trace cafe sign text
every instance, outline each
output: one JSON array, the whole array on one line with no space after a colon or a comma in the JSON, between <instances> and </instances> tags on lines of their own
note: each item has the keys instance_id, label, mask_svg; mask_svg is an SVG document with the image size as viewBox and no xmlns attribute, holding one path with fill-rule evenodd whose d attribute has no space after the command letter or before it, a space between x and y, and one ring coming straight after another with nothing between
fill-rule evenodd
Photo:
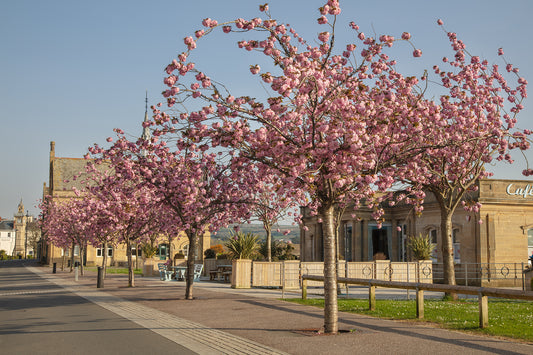
<instances>
[{"instance_id":1,"label":"cafe sign text","mask_svg":"<svg viewBox=\"0 0 533 355\"><path fill-rule=\"evenodd\" d=\"M528 184L524 187L514 187L512 183L507 186L506 191L508 195L513 195L520 196L524 198L528 197L533 196L533 186L529 184Z\"/></svg>"}]
</instances>

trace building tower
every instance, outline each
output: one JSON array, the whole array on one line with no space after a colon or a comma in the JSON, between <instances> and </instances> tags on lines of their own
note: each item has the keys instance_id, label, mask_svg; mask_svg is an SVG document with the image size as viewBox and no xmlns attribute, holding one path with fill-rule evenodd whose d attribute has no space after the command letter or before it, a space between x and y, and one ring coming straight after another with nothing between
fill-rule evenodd
<instances>
[{"instance_id":1,"label":"building tower","mask_svg":"<svg viewBox=\"0 0 533 355\"><path fill-rule=\"evenodd\" d=\"M146 91L145 108L145 113L143 125L143 131L141 137L144 141L149 141L152 137L149 127L148 104L148 100L147 93ZM147 152L144 149L140 151L142 156L146 156Z\"/></svg>"},{"instance_id":2,"label":"building tower","mask_svg":"<svg viewBox=\"0 0 533 355\"><path fill-rule=\"evenodd\" d=\"M26 256L26 229L27 217L24 213L24 207L23 203L22 198L18 206L18 210L16 214L14 214L15 243L15 247L13 251L13 256L21 255L24 259Z\"/></svg>"}]
</instances>

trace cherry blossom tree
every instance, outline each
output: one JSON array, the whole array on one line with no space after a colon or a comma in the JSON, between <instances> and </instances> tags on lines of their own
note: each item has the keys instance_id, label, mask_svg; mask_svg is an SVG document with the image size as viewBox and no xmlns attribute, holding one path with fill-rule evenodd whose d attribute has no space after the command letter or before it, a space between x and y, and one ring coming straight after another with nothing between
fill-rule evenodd
<instances>
[{"instance_id":1,"label":"cherry blossom tree","mask_svg":"<svg viewBox=\"0 0 533 355\"><path fill-rule=\"evenodd\" d=\"M187 261L187 267L185 299L193 299L194 264L199 252L198 247L198 241L207 231L214 232L232 223L237 223L250 218L253 199L252 187L257 185L255 174L250 170L244 170L240 164L234 162L230 159L219 159L219 153L207 153L205 145L197 146L186 141L182 141L178 143L178 149L173 151L168 148L164 142L157 144L150 144L144 143L141 150L149 153L139 158L140 171L145 181L171 213L178 226L187 236L189 243L189 255Z\"/></svg>"},{"instance_id":2,"label":"cherry blossom tree","mask_svg":"<svg viewBox=\"0 0 533 355\"><path fill-rule=\"evenodd\" d=\"M92 220L95 216L91 214L85 205L85 201L81 199L74 199L60 200L55 201L47 200L41 204L41 209L46 217L41 220L43 229L47 236L48 241L59 247L66 248L71 248L71 271L74 263L74 250L75 246L79 246L80 264L80 271L82 276L84 273L83 259L91 229Z\"/></svg>"},{"instance_id":3,"label":"cherry blossom tree","mask_svg":"<svg viewBox=\"0 0 533 355\"><path fill-rule=\"evenodd\" d=\"M177 236L175 225L166 210L162 208L162 204L155 194L155 191L145 184L138 169L137 156L128 150L128 142L124 139L120 139L107 150L97 145L88 150L95 157L94 164L89 164L94 181L89 188L89 193L103 203L107 214L107 220L113 227L118 237L118 242L125 244L128 262L128 287L134 287L134 279L132 249L133 243L142 243L155 233L173 233ZM107 164L109 168L98 170L98 164ZM85 157L89 158L89 154Z\"/></svg>"},{"instance_id":4,"label":"cherry blossom tree","mask_svg":"<svg viewBox=\"0 0 533 355\"><path fill-rule=\"evenodd\" d=\"M490 65L488 61L467 52L466 46L454 33L445 31L455 54L453 59L443 58L445 69L438 66L433 67L441 86L446 90L446 94L440 96L438 112L444 118L435 130L435 138L439 141L440 148L427 150L416 162L427 173L421 174L417 170L406 171L407 180L422 187L435 195L440 207L442 252L444 268L444 282L452 285L456 284L453 259L452 218L455 209L462 204L464 208L477 213L480 207L480 203L470 204L465 201L466 196L478 190L477 181L492 175L487 169L487 165L496 160L512 163L510 151L514 149L525 150L529 148L528 137L532 131L516 129L518 113L523 109L522 101L527 95L526 86L528 81L518 76L518 69L506 62L506 72L516 78L516 86L507 81L504 74L499 72L499 65ZM499 48L498 54L503 56L503 49ZM443 22L438 19L438 25L443 26ZM525 170L524 174L529 174L532 170Z\"/></svg>"},{"instance_id":5,"label":"cherry blossom tree","mask_svg":"<svg viewBox=\"0 0 533 355\"><path fill-rule=\"evenodd\" d=\"M271 175L270 180L263 176L259 187L259 191L255 194L255 198L253 212L254 216L262 223L266 233L266 258L269 262L272 261L272 229L280 220L288 215L290 217L294 215L295 219L297 215L289 210L298 206L296 203L304 200L300 190L291 191L291 195L285 195L278 193L281 183L279 180L276 184L275 175Z\"/></svg>"},{"instance_id":6,"label":"cherry blossom tree","mask_svg":"<svg viewBox=\"0 0 533 355\"><path fill-rule=\"evenodd\" d=\"M355 23L349 24L363 49L355 53L356 43L350 43L338 52L334 52L336 21L341 10L337 0L329 0L320 10L319 25L327 27L317 36L318 44L313 46L300 37L294 29L271 18L266 4L259 7L267 18L242 19L221 23L208 18L203 21L204 28L184 40L187 49L165 69L169 76L163 81L170 88L163 93L169 107L178 110L194 98L203 101L203 107L198 111L175 113L154 109L154 124L158 126L160 134L172 135L175 125L191 125L186 133L192 140L208 138L213 147L234 149L235 157L254 164L260 174L276 171L286 189L301 189L306 196L308 206L321 217L324 239L325 332L337 333L337 297L334 208L353 202L356 208L365 203L376 209L375 218L382 216L376 200L376 191L386 191L394 182L399 169L409 164L411 169L419 170L412 159L435 144L435 136L428 130L439 121L438 105L424 98L417 86L420 80L415 77L405 77L395 70L395 62L384 51L398 40L409 41L409 33L402 33L399 39L384 34L378 38L366 37ZM274 72L263 70L256 64L250 65L250 73L259 76L270 93L264 102L247 96L234 97L227 87L212 79L189 59L201 38L220 28L225 33L253 32L262 35L264 39L240 40L237 45L245 51L261 53L272 60ZM418 58L422 51L415 49L413 55Z\"/></svg>"}]
</instances>

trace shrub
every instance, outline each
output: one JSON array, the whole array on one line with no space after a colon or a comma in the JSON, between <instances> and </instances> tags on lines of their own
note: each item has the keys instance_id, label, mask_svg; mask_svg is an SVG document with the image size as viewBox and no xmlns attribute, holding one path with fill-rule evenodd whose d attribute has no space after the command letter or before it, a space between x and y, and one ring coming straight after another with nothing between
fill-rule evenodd
<instances>
[{"instance_id":1,"label":"shrub","mask_svg":"<svg viewBox=\"0 0 533 355\"><path fill-rule=\"evenodd\" d=\"M211 246L210 249L213 249L217 255L225 252L224 246L220 244L218 244Z\"/></svg>"},{"instance_id":2,"label":"shrub","mask_svg":"<svg viewBox=\"0 0 533 355\"><path fill-rule=\"evenodd\" d=\"M292 254L294 247L290 243L286 243L281 241L277 241L273 240L271 244L271 256L273 261L284 260L295 260L296 256ZM267 244L266 240L261 243L259 250L259 252L266 260L267 254Z\"/></svg>"},{"instance_id":3,"label":"shrub","mask_svg":"<svg viewBox=\"0 0 533 355\"><path fill-rule=\"evenodd\" d=\"M210 248L204 251L204 256L207 260L208 259L216 258L217 254L215 250L211 248Z\"/></svg>"},{"instance_id":4,"label":"shrub","mask_svg":"<svg viewBox=\"0 0 533 355\"><path fill-rule=\"evenodd\" d=\"M413 257L417 260L430 260L433 251L435 247L435 245L431 243L431 239L430 239L429 235L423 236L421 234L417 237L413 236L409 238L407 246L412 251Z\"/></svg>"},{"instance_id":5,"label":"shrub","mask_svg":"<svg viewBox=\"0 0 533 355\"><path fill-rule=\"evenodd\" d=\"M220 253L222 254L217 254L216 258L218 259L216 260L220 260L231 259L229 255L227 254L229 253Z\"/></svg>"},{"instance_id":6,"label":"shrub","mask_svg":"<svg viewBox=\"0 0 533 355\"><path fill-rule=\"evenodd\" d=\"M7 258L7 254L5 250L0 250L0 260L8 259Z\"/></svg>"},{"instance_id":7,"label":"shrub","mask_svg":"<svg viewBox=\"0 0 533 355\"><path fill-rule=\"evenodd\" d=\"M225 243L226 248L228 249L228 253L231 259L252 259L256 253L258 248L258 236L251 233L235 232L230 237Z\"/></svg>"},{"instance_id":8,"label":"shrub","mask_svg":"<svg viewBox=\"0 0 533 355\"><path fill-rule=\"evenodd\" d=\"M158 250L158 247L153 245L150 243L146 243L142 245L142 250L145 257L149 259L153 257L157 254Z\"/></svg>"}]
</instances>

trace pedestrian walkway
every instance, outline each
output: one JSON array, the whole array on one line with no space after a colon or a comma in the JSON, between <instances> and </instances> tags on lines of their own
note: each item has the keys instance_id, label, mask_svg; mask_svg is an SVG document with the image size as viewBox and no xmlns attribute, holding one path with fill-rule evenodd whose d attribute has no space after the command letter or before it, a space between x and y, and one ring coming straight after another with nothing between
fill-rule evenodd
<instances>
[{"instance_id":1,"label":"pedestrian walkway","mask_svg":"<svg viewBox=\"0 0 533 355\"><path fill-rule=\"evenodd\" d=\"M192 322L182 318L135 303L127 301L97 289L91 289L85 286L79 286L75 281L71 281L48 274L42 272L42 268L28 267L29 270L58 285L102 307L155 332L191 350L200 354L286 354L269 347L231 334L207 327L198 323Z\"/></svg>"},{"instance_id":2,"label":"pedestrian walkway","mask_svg":"<svg viewBox=\"0 0 533 355\"><path fill-rule=\"evenodd\" d=\"M314 330L320 329L323 323L323 309L281 301L281 291L273 289L258 289L238 290L232 289L226 284L202 281L194 284L194 300L184 300L184 283L174 281L164 282L156 278L136 278L136 288L127 288L127 275L109 275L105 281L105 289L96 289L96 275L87 275L74 282L74 276L66 272L53 275L50 268L31 267L30 270L121 316L131 320L199 354L274 354L278 353L301 354L443 354L456 353L479 354L533 354L533 345L441 329L419 323L384 320L356 314L339 313L339 329L348 331L336 336L317 336ZM286 297L299 297L298 293L285 293Z\"/></svg>"}]
</instances>

